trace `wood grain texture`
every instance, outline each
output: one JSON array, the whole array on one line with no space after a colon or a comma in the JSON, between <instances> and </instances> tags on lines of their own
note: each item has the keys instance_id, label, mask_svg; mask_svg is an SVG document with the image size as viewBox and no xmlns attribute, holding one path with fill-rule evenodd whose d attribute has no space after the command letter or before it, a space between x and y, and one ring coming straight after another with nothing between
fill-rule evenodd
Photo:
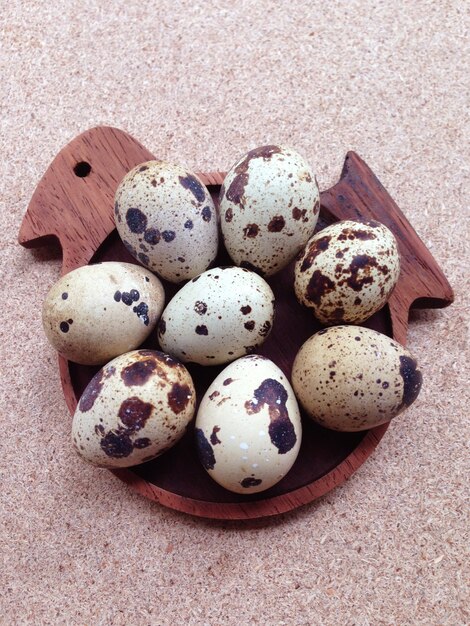
<instances>
[{"instance_id":1,"label":"wood grain texture","mask_svg":"<svg viewBox=\"0 0 470 626\"><path fill-rule=\"evenodd\" d=\"M129 135L116 129L107 127L97 127L80 135L68 144L53 161L35 190L20 229L19 243L27 247L35 247L54 237L59 240L63 253L62 273L66 273L77 267L87 264L100 245L114 228L113 208L115 191L120 181L129 170L141 162L155 157ZM88 164L91 168L87 176L76 175L76 167L80 173L80 164Z\"/></svg>"},{"instance_id":2,"label":"wood grain texture","mask_svg":"<svg viewBox=\"0 0 470 626\"><path fill-rule=\"evenodd\" d=\"M63 249L63 274L86 263L115 259L133 262L115 232L113 214L114 193L121 179L135 165L155 157L129 135L115 128L99 127L85 132L65 147L53 161L34 193L20 229L19 242L26 247L42 246L53 238L58 239ZM386 424L365 433L335 433L308 422L305 426L301 451L294 467L285 479L269 491L253 496L238 496L225 491L213 482L202 469L196 458L191 432L174 448L154 461L128 470L115 470L114 474L140 493L166 506L198 516L225 519L249 519L282 513L312 501L346 480L371 454L388 428ZM349 152L346 157L340 180L335 186L321 193L321 212L318 229L341 219L375 219L387 225L397 237L402 259L400 278L387 306L364 324L392 336L402 343L406 341L410 305L436 307L446 306L454 300L451 288L438 266L401 211L366 164L355 153ZM270 280L278 304L276 324L270 337L260 352L275 361L288 376L296 353L303 341L320 327L306 310L298 305L292 292L292 264ZM59 365L62 385L69 410L73 412L81 392L97 369L72 364L59 355ZM218 368L190 367L199 399L218 372ZM217 202L218 191L224 177L222 172L199 174ZM178 287L164 283L168 301ZM222 249L216 264L226 264L230 260ZM158 347L150 342L148 347Z\"/></svg>"},{"instance_id":3,"label":"wood grain texture","mask_svg":"<svg viewBox=\"0 0 470 626\"><path fill-rule=\"evenodd\" d=\"M400 209L365 162L355 152L348 152L339 183L322 193L321 198L322 207L338 218L355 220L374 219L386 225L394 234L398 243L401 259L401 269L400 278L388 302L390 309L394 338L402 344L406 343L409 310L412 305L423 308L438 308L448 306L454 298L450 285L429 251L409 223Z\"/></svg>"}]
</instances>

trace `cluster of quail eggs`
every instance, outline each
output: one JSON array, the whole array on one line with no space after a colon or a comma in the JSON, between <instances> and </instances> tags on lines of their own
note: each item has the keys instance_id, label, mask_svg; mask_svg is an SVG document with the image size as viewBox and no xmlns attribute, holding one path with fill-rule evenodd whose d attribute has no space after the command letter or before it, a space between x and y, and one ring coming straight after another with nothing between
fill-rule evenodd
<instances>
[{"instance_id":1,"label":"cluster of quail eggs","mask_svg":"<svg viewBox=\"0 0 470 626\"><path fill-rule=\"evenodd\" d=\"M390 337L359 326L386 303L399 277L400 261L396 240L390 230L378 222L340 221L314 234L321 202L316 179L306 160L291 148L269 145L249 151L229 171L221 188L218 211L201 179L184 168L155 160L138 165L125 176L116 192L114 210L116 228L126 248L140 264L108 262L81 267L63 276L49 291L43 307L43 326L50 342L67 360L86 365L103 365L82 393L72 423L72 440L77 451L86 461L101 467L126 467L152 460L173 446L185 433L196 412L196 391L186 363L210 366L226 364L201 399L195 420L194 439L202 465L216 482L232 492L248 494L263 491L280 481L293 466L301 446L302 424L298 401L307 416L324 427L341 431L365 430L389 421L415 400L421 387L421 375L414 357ZM297 298L325 327L304 342L295 359L290 381L274 362L255 353L271 332L274 322L275 298L268 279L296 258L294 288ZM219 232L234 265L229 267L212 267L219 248ZM165 290L159 278L183 285L165 306ZM141 345L150 339L160 350L141 349Z\"/></svg>"}]
</instances>

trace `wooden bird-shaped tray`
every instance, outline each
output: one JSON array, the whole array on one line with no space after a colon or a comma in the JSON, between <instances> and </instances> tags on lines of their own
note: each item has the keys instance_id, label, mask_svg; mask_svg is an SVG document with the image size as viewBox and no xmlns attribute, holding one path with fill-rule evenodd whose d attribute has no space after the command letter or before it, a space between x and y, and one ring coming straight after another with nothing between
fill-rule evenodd
<instances>
[{"instance_id":1,"label":"wooden bird-shaped tray","mask_svg":"<svg viewBox=\"0 0 470 626\"><path fill-rule=\"evenodd\" d=\"M327 430L304 418L303 440L299 456L289 474L279 483L265 492L251 495L237 495L224 490L209 477L198 461L191 428L177 445L159 458L131 469L112 470L114 474L145 496L166 506L198 516L223 519L249 519L282 513L314 500L343 482L367 459L387 430L388 423L365 432L343 433ZM113 214L114 194L121 179L134 165L156 158L129 134L111 127L96 127L78 136L57 155L35 190L20 229L19 243L27 248L46 245L55 237L63 250L63 274L85 264L108 260L118 260L137 263L125 249L116 233ZM317 230L341 219L374 219L387 225L397 237L402 262L400 278L387 305L364 324L390 336L405 345L410 307L444 308L453 301L452 289L442 272L399 208L364 161L355 152L348 152L339 182L321 193L321 210ZM297 303L293 289L293 262L287 268L268 280L276 296L276 320L272 333L258 352L270 358L290 377L293 360L302 343L320 328L310 312ZM77 365L59 356L59 367L63 390L69 410L73 413L80 395L98 368ZM199 399L223 367L203 367L190 364L188 368L194 380ZM217 207L219 190L225 176L222 172L198 174L211 192ZM232 264L223 246L216 260L216 265ZM163 281L167 303L179 287ZM152 337L144 346L157 349L156 339Z\"/></svg>"}]
</instances>

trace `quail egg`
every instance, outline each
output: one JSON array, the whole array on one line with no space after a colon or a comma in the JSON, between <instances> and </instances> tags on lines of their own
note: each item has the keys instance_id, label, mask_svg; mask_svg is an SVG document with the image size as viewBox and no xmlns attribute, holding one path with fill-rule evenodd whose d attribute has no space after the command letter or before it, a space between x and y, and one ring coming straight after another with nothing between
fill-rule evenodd
<instances>
[{"instance_id":1,"label":"quail egg","mask_svg":"<svg viewBox=\"0 0 470 626\"><path fill-rule=\"evenodd\" d=\"M155 272L168 281L176 283L192 278L205 270L216 257L218 246L218 230L217 217L213 202L209 192L198 177L180 166L158 161L150 161L137 166L128 173L120 183L115 196L115 220L118 233L129 252L145 266Z\"/></svg>"},{"instance_id":2,"label":"quail egg","mask_svg":"<svg viewBox=\"0 0 470 626\"><path fill-rule=\"evenodd\" d=\"M196 417L195 432L198 453L203 466L214 480L225 488L235 493L248 494L263 491L273 486L285 476L296 460L301 443L302 429L298 405L293 391L287 379L282 372L272 361L258 355L250 355L239 359L225 368L210 386L202 400Z\"/></svg>"},{"instance_id":3,"label":"quail egg","mask_svg":"<svg viewBox=\"0 0 470 626\"><path fill-rule=\"evenodd\" d=\"M392 232L384 225L374 221L370 221L363 223L347 220L333 224L314 235L309 241L295 266L295 292L299 302L311 308L317 319L325 325L348 323L360 324L384 306L398 280L400 269L400 258L396 240Z\"/></svg>"},{"instance_id":4,"label":"quail egg","mask_svg":"<svg viewBox=\"0 0 470 626\"><path fill-rule=\"evenodd\" d=\"M42 317L44 330L51 345L67 359L84 365L101 365L118 355L138 347L152 332L163 309L165 297L163 286L158 278L146 269L129 263L113 262L106 262L78 268L60 278L49 291L43 304Z\"/></svg>"},{"instance_id":5,"label":"quail egg","mask_svg":"<svg viewBox=\"0 0 470 626\"><path fill-rule=\"evenodd\" d=\"M137 350L121 355L102 368L94 377L83 392L73 418L72 433L73 444L80 456L88 462L101 467L127 467L151 460L172 447L183 435L194 414L196 396L191 376L182 364L161 352L148 350Z\"/></svg>"},{"instance_id":6,"label":"quail egg","mask_svg":"<svg viewBox=\"0 0 470 626\"><path fill-rule=\"evenodd\" d=\"M214 365L228 362L253 351L265 341L272 328L274 312L274 294L265 280L255 273L239 267L222 267L209 270L194 278L180 289L166 307L158 325L158 339L162 349L184 362L194 362L204 365Z\"/></svg>"},{"instance_id":7,"label":"quail egg","mask_svg":"<svg viewBox=\"0 0 470 626\"><path fill-rule=\"evenodd\" d=\"M303 157L290 148L273 145L268 145L251 150L230 169L221 188L220 202L221 227L226 249L236 264L258 271L261 275L268 276L276 273L288 264L305 244L313 232L318 218L320 203L318 186L313 172Z\"/></svg>"},{"instance_id":8,"label":"quail egg","mask_svg":"<svg viewBox=\"0 0 470 626\"><path fill-rule=\"evenodd\" d=\"M421 388L422 375L415 358L400 344L387 336L370 329L356 326L337 326L319 331L304 343L295 359L292 374L292 383L298 400L312 419L325 427L340 431L359 431L372 428L391 420L414 402Z\"/></svg>"}]
</instances>

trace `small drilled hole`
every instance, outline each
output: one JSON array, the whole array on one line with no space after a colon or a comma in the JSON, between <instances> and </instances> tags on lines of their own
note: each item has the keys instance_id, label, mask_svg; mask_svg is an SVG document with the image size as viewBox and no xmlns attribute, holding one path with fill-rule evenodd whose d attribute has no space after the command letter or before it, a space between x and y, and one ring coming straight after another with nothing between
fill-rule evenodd
<instances>
[{"instance_id":1,"label":"small drilled hole","mask_svg":"<svg viewBox=\"0 0 470 626\"><path fill-rule=\"evenodd\" d=\"M89 175L91 171L91 166L88 162L82 161L76 164L74 168L74 172L77 177L85 177Z\"/></svg>"}]
</instances>

